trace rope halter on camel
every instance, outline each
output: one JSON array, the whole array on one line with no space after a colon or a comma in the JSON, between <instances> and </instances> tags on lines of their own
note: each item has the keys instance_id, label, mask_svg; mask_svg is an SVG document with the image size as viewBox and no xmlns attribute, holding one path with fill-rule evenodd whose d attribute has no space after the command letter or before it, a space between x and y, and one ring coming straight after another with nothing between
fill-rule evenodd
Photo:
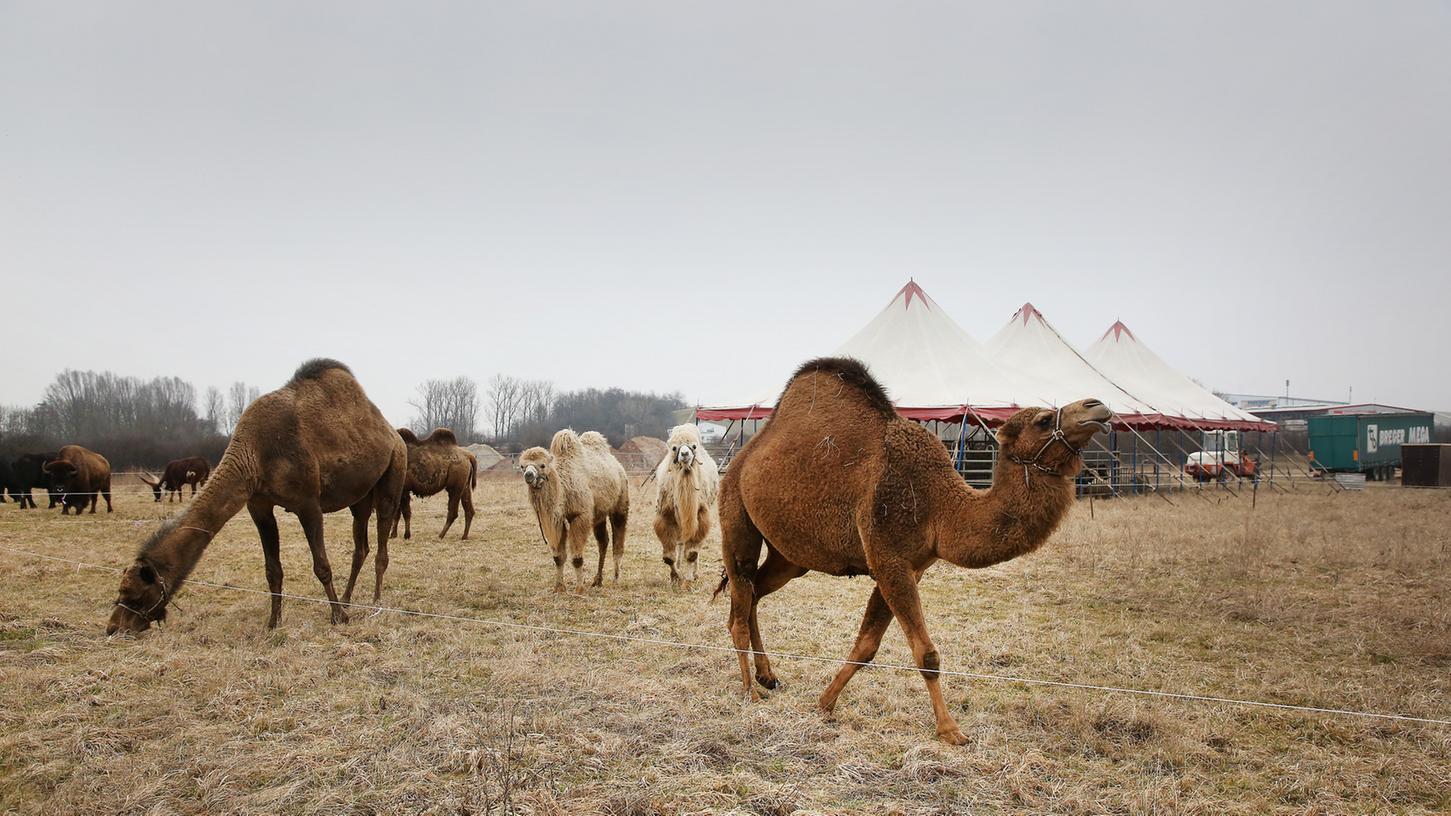
<instances>
[{"instance_id":1,"label":"rope halter on camel","mask_svg":"<svg viewBox=\"0 0 1451 816\"><path fill-rule=\"evenodd\" d=\"M171 596L171 592L164 579L154 565L146 563L156 575L156 579L161 588L161 593L158 601L145 611L139 610L127 604L118 596L113 605L121 608L147 621L148 624L161 622L164 618L164 614L159 616L155 614L158 609L164 610L168 604L174 606L179 610L181 609ZM190 525L178 525L175 529L190 530L204 533L209 540L215 534L206 529Z\"/></svg>"},{"instance_id":2,"label":"rope halter on camel","mask_svg":"<svg viewBox=\"0 0 1451 816\"><path fill-rule=\"evenodd\" d=\"M1029 486L1029 468L1031 467L1049 475L1060 478L1066 478L1065 474L1060 473L1054 468L1043 465L1040 461L1044 455L1055 442L1060 443L1069 450L1071 455L1076 456L1081 453L1081 449L1073 446L1068 440L1061 426L1062 410L1061 406L1054 412L1054 425L1052 434L1043 444L1031 459L1023 459L1005 451L1004 456L1010 461L1023 466L1025 486Z\"/></svg>"}]
</instances>

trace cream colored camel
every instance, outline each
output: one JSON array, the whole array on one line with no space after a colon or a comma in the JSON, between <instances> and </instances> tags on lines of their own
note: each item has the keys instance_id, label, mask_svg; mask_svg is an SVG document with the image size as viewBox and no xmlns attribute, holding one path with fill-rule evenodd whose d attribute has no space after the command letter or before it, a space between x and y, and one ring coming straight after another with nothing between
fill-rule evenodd
<instances>
[{"instance_id":1,"label":"cream colored camel","mask_svg":"<svg viewBox=\"0 0 1451 816\"><path fill-rule=\"evenodd\" d=\"M629 483L623 467L612 455L607 441L601 434L591 431L577 436L572 430L566 429L554 434L549 451L539 447L527 449L520 457L519 462L541 533L552 551L557 573L555 591L564 591L563 567L567 550L575 575L575 591L583 591L583 554L586 541L592 530L598 543L599 565L592 586L601 587L606 550L613 538L614 579L618 582L629 511Z\"/></svg>"},{"instance_id":2,"label":"cream colored camel","mask_svg":"<svg viewBox=\"0 0 1451 816\"><path fill-rule=\"evenodd\" d=\"M690 590L696 579L700 544L710 531L712 509L715 503L719 485L718 469L712 457L702 444L696 425L686 424L672 429L668 442L669 452L656 468L654 481L657 489L656 512L653 528L662 545L662 559L669 568L671 585Z\"/></svg>"}]
</instances>

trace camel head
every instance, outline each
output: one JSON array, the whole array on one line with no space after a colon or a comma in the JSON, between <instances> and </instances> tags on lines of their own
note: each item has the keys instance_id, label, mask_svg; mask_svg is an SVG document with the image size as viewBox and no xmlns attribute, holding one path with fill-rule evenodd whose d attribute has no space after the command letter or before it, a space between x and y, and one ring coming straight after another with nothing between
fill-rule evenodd
<instances>
[{"instance_id":1,"label":"camel head","mask_svg":"<svg viewBox=\"0 0 1451 816\"><path fill-rule=\"evenodd\" d=\"M107 636L119 633L139 634L149 628L151 623L163 621L166 617L169 595L164 582L150 563L139 559L124 571L121 583L106 630Z\"/></svg>"},{"instance_id":2,"label":"camel head","mask_svg":"<svg viewBox=\"0 0 1451 816\"><path fill-rule=\"evenodd\" d=\"M1027 408L1018 412L999 428L997 436L1001 452L1009 460L1019 464L1036 466L1040 470L1054 472L1068 477L1074 474L1064 472L1063 466L1078 457L1079 451L1100 431L1107 432L1113 413L1097 399L1084 399L1064 406L1057 410L1046 408Z\"/></svg>"},{"instance_id":3,"label":"camel head","mask_svg":"<svg viewBox=\"0 0 1451 816\"><path fill-rule=\"evenodd\" d=\"M142 471L139 475L140 479L151 488L154 494L156 503L162 501L162 489L161 480L145 471Z\"/></svg>"},{"instance_id":4,"label":"camel head","mask_svg":"<svg viewBox=\"0 0 1451 816\"><path fill-rule=\"evenodd\" d=\"M671 451L672 462L680 467L683 471L688 473L691 469L695 461L697 447L697 443L672 444Z\"/></svg>"},{"instance_id":5,"label":"camel head","mask_svg":"<svg viewBox=\"0 0 1451 816\"><path fill-rule=\"evenodd\" d=\"M522 452L519 461L519 467L523 473L526 483L531 490L541 488L547 481L555 466L555 457L548 451L540 447L534 447Z\"/></svg>"}]
</instances>

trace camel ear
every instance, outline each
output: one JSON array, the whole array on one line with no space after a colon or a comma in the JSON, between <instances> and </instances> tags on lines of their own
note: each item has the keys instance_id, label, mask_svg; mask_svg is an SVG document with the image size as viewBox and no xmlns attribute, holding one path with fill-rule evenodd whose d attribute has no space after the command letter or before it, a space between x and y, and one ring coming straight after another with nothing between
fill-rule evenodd
<instances>
[{"instance_id":1,"label":"camel ear","mask_svg":"<svg viewBox=\"0 0 1451 816\"><path fill-rule=\"evenodd\" d=\"M1000 446L1008 444L1017 438L1020 428L1016 425L1012 423L1005 423L996 431L996 438Z\"/></svg>"},{"instance_id":2,"label":"camel ear","mask_svg":"<svg viewBox=\"0 0 1451 816\"><path fill-rule=\"evenodd\" d=\"M157 579L157 575L153 568L148 563L140 562L137 567L137 575L144 583L151 584L155 583Z\"/></svg>"}]
</instances>

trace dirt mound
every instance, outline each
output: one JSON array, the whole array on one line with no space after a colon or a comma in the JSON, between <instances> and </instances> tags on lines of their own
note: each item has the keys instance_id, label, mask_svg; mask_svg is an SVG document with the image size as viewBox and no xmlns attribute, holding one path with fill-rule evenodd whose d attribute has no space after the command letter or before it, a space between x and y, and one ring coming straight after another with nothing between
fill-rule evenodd
<instances>
[{"instance_id":1,"label":"dirt mound","mask_svg":"<svg viewBox=\"0 0 1451 816\"><path fill-rule=\"evenodd\" d=\"M476 457L479 471L488 470L506 458L490 446L482 443L475 443L465 448Z\"/></svg>"},{"instance_id":2,"label":"dirt mound","mask_svg":"<svg viewBox=\"0 0 1451 816\"><path fill-rule=\"evenodd\" d=\"M651 468L664 458L671 445L661 438L651 437L631 437L630 440L620 446L620 453L637 453L650 463Z\"/></svg>"}]
</instances>

